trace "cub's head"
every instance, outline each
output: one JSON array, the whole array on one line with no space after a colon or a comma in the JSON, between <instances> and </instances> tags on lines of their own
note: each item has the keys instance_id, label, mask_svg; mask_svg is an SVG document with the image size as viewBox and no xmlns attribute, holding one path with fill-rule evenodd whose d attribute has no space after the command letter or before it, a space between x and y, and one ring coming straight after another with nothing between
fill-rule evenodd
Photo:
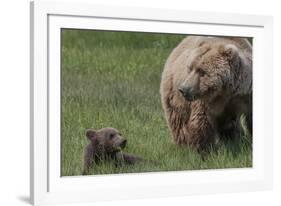
<instances>
[{"instance_id":1,"label":"cub's head","mask_svg":"<svg viewBox=\"0 0 281 206\"><path fill-rule=\"evenodd\" d=\"M213 46L206 45L200 46L192 51L187 58L187 65L185 70L178 85L178 90L183 97L188 101L192 101L196 100L200 98L208 98L209 100L215 97L220 94L223 90L233 84L235 74L239 71L240 63L239 50L235 45L231 44L223 44L219 45L211 45Z\"/></svg>"},{"instance_id":2,"label":"cub's head","mask_svg":"<svg viewBox=\"0 0 281 206\"><path fill-rule=\"evenodd\" d=\"M120 132L116 129L112 128L104 128L97 130L89 129L85 132L87 137L91 142L91 143L94 147L96 149L105 154L109 154L120 151L120 150L124 149L127 143L127 140L121 136Z\"/></svg>"}]
</instances>

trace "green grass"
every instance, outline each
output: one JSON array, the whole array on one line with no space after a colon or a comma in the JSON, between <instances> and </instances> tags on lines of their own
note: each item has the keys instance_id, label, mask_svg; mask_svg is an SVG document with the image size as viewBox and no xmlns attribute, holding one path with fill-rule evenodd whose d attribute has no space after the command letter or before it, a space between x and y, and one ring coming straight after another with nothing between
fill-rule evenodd
<instances>
[{"instance_id":1,"label":"green grass","mask_svg":"<svg viewBox=\"0 0 281 206\"><path fill-rule=\"evenodd\" d=\"M111 32L72 30L62 30L62 36L62 146L62 176L81 175L83 163L83 150L87 142L85 135L85 129L90 128L114 127L121 131L124 137L128 138L128 145L125 151L142 157L149 160L157 160L157 164L149 162L116 168L112 163L106 162L92 169L92 174L104 174L138 172L183 170L252 167L252 147L246 136L237 140L222 144L218 151L210 153L204 160L195 152L185 147L179 147L173 143L165 121L160 99L159 88L161 75L165 61L172 50L185 36L181 35L170 35L143 33Z\"/></svg>"}]
</instances>

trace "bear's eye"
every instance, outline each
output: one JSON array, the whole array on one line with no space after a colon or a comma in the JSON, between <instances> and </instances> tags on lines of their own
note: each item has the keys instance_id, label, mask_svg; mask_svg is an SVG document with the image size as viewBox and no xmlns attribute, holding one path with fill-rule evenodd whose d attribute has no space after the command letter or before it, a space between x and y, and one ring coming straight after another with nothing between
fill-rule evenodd
<instances>
[{"instance_id":1,"label":"bear's eye","mask_svg":"<svg viewBox=\"0 0 281 206\"><path fill-rule=\"evenodd\" d=\"M207 73L202 69L200 68L198 69L197 70L198 74L202 77L203 76Z\"/></svg>"},{"instance_id":2,"label":"bear's eye","mask_svg":"<svg viewBox=\"0 0 281 206\"><path fill-rule=\"evenodd\" d=\"M114 134L110 134L110 139L113 139L115 135Z\"/></svg>"}]
</instances>

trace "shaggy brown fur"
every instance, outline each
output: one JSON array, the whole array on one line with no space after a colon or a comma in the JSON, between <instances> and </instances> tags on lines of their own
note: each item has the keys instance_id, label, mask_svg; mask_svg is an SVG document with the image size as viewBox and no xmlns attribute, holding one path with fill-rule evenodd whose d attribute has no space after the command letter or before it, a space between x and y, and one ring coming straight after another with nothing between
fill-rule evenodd
<instances>
[{"instance_id":1,"label":"shaggy brown fur","mask_svg":"<svg viewBox=\"0 0 281 206\"><path fill-rule=\"evenodd\" d=\"M141 158L134 155L122 152L126 145L127 140L122 137L118 130L111 128L104 128L96 131L91 129L86 130L86 135L90 142L85 148L84 157L84 164L83 175L87 175L89 173L89 169L94 165L92 164L97 164L101 161L112 160L116 164L114 165L119 166L123 164L134 164L143 160Z\"/></svg>"},{"instance_id":2,"label":"shaggy brown fur","mask_svg":"<svg viewBox=\"0 0 281 206\"><path fill-rule=\"evenodd\" d=\"M232 136L239 127L238 119L243 112L247 115L249 129L251 130L252 108L251 100L252 98L252 47L246 38L228 38L195 36L191 36L184 39L171 53L166 63L162 76L160 90L162 102L166 118L174 140L178 144L184 144L189 145L199 151L205 150L214 143L214 137L218 134L226 136Z\"/></svg>"}]
</instances>

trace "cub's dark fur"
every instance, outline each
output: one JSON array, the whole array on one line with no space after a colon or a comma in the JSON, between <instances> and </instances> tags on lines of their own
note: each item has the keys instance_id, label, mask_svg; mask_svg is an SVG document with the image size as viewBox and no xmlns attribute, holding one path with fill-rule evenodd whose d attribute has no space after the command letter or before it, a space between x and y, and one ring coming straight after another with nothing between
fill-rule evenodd
<instances>
[{"instance_id":1,"label":"cub's dark fur","mask_svg":"<svg viewBox=\"0 0 281 206\"><path fill-rule=\"evenodd\" d=\"M124 149L127 143L127 140L121 136L120 132L116 129L112 128L103 128L99 130L88 129L86 132L87 139L90 140L89 144L85 147L84 158L84 164L83 175L87 175L89 173L89 169L95 164L97 164L101 161L105 161L109 160L114 161L115 165L118 166L125 164L134 164L143 160L142 158L134 155L122 152L122 149Z\"/></svg>"}]
</instances>

